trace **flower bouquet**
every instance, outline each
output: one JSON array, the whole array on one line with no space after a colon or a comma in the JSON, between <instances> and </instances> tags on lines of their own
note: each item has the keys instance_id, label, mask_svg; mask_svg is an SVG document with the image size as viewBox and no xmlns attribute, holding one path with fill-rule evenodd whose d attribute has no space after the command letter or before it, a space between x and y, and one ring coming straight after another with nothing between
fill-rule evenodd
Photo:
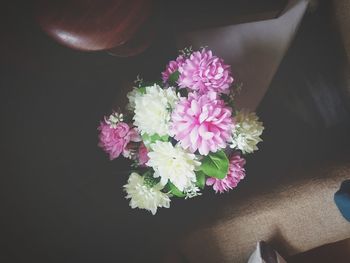
<instances>
[{"instance_id":1,"label":"flower bouquet","mask_svg":"<svg viewBox=\"0 0 350 263\"><path fill-rule=\"evenodd\" d=\"M142 80L138 79L133 89L127 96L129 101L125 114L114 112L100 123L99 129L99 145L109 156L112 161L121 155L133 161L128 181L124 188L131 207L149 210L154 215L159 207L169 208L171 197L190 198L201 195L201 191L206 186L211 186L216 193L222 193L236 187L239 182L245 177L245 160L242 155L251 153L258 149L257 145L261 140L263 127L256 114L237 110L234 105L235 97L241 85L237 85L233 79L230 66L225 64L222 59L214 55L211 50L203 49L194 52L190 49L184 49L174 61L170 61L162 75L161 83L145 84Z\"/></svg>"}]
</instances>

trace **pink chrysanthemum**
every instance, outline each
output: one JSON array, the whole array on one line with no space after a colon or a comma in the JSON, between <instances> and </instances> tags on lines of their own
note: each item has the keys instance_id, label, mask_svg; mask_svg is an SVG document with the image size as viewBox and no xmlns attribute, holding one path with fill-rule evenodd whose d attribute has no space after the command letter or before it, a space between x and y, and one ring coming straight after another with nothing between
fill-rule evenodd
<instances>
[{"instance_id":1,"label":"pink chrysanthemum","mask_svg":"<svg viewBox=\"0 0 350 263\"><path fill-rule=\"evenodd\" d=\"M206 155L210 152L208 151L214 152L227 146L227 141L230 139L233 126L233 122L231 116L231 109L225 106L225 104L223 100L218 99L216 92L210 92L204 95L199 95L195 93L190 93L188 98L181 98L172 114L171 133L174 135L175 139L179 141L183 148L188 149L192 152L199 150L199 154Z\"/></svg>"},{"instance_id":2,"label":"pink chrysanthemum","mask_svg":"<svg viewBox=\"0 0 350 263\"><path fill-rule=\"evenodd\" d=\"M245 163L245 159L241 157L239 153L235 153L231 156L230 160L229 169L227 176L223 179L219 179L211 177L206 180L206 185L213 185L213 189L214 189L216 193L218 192L222 193L231 189L235 188L242 179L244 179L245 175L245 171L244 167Z\"/></svg>"},{"instance_id":3,"label":"pink chrysanthemum","mask_svg":"<svg viewBox=\"0 0 350 263\"><path fill-rule=\"evenodd\" d=\"M137 132L134 128L130 128L130 126L124 122L120 122L113 126L109 124L104 121L103 120L98 128L100 132L99 137L99 142L98 146L100 146L105 152L109 154L110 161L116 158L122 153L128 156L128 150L127 146L130 141L135 142L140 140L139 136Z\"/></svg>"},{"instance_id":4,"label":"pink chrysanthemum","mask_svg":"<svg viewBox=\"0 0 350 263\"><path fill-rule=\"evenodd\" d=\"M231 74L230 66L225 64L222 59L212 55L212 51L203 49L203 50L192 53L190 57L179 67L180 76L179 77L178 83L181 88L188 88L197 91L201 94L205 94L209 91L213 91L218 93L222 93L229 94L229 88L233 81Z\"/></svg>"},{"instance_id":5,"label":"pink chrysanthemum","mask_svg":"<svg viewBox=\"0 0 350 263\"><path fill-rule=\"evenodd\" d=\"M162 72L162 79L164 83L168 80L171 74L178 70L181 65L185 62L185 58L181 55L180 56L179 55L175 61L170 61L166 68L164 72Z\"/></svg>"}]
</instances>

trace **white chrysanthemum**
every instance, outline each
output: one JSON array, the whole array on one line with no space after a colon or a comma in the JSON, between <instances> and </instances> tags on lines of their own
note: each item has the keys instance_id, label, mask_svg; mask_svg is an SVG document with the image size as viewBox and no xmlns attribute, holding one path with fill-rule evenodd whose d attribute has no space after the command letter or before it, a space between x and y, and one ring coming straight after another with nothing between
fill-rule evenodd
<instances>
[{"instance_id":1,"label":"white chrysanthemum","mask_svg":"<svg viewBox=\"0 0 350 263\"><path fill-rule=\"evenodd\" d=\"M235 117L235 126L233 130L232 136L232 140L230 143L230 148L236 148L240 150L244 153L251 153L258 150L257 144L262 141L261 136L264 129L263 123L259 121L257 115L253 112L239 111Z\"/></svg>"},{"instance_id":2,"label":"white chrysanthemum","mask_svg":"<svg viewBox=\"0 0 350 263\"><path fill-rule=\"evenodd\" d=\"M137 97L142 95L138 88L136 87L134 87L131 91L127 93L128 103L126 107L127 110L131 112L133 112L135 109L135 101L136 97Z\"/></svg>"},{"instance_id":3,"label":"white chrysanthemum","mask_svg":"<svg viewBox=\"0 0 350 263\"><path fill-rule=\"evenodd\" d=\"M188 187L192 186L192 182L196 182L196 178L195 171L200 164L195 155L189 152L182 148L178 145L174 147L170 142L157 141L151 145L151 150L148 154L149 160L146 165L153 167L155 171L154 177L161 177L161 184L163 185L167 184L168 180L172 183L181 191Z\"/></svg>"},{"instance_id":4,"label":"white chrysanthemum","mask_svg":"<svg viewBox=\"0 0 350 263\"><path fill-rule=\"evenodd\" d=\"M134 123L142 134L146 133L151 135L154 134L158 134L162 136L169 134L169 124L171 112L179 98L173 88L162 89L161 87L155 84L156 85L146 87L146 92L143 94L135 96L135 108Z\"/></svg>"},{"instance_id":5,"label":"white chrysanthemum","mask_svg":"<svg viewBox=\"0 0 350 263\"><path fill-rule=\"evenodd\" d=\"M130 199L130 207L135 208L145 209L152 212L153 215L155 215L158 207L162 207L169 208L170 206L170 199L167 194L160 191L163 187L160 183L152 187L144 183L144 178L137 173L133 172L130 176L126 185L124 185L124 188L127 193L126 199Z\"/></svg>"}]
</instances>

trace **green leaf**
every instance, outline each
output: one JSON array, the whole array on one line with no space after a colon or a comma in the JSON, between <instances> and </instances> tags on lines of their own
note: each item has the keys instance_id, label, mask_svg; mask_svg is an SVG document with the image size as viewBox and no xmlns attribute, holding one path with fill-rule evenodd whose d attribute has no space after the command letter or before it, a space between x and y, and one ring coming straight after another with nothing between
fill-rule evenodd
<instances>
[{"instance_id":1,"label":"green leaf","mask_svg":"<svg viewBox=\"0 0 350 263\"><path fill-rule=\"evenodd\" d=\"M153 168L152 170L148 170L143 174L144 180L144 184L148 186L148 187L152 187L159 183L160 179L158 176L158 178L154 178L153 175L154 173Z\"/></svg>"},{"instance_id":2,"label":"green leaf","mask_svg":"<svg viewBox=\"0 0 350 263\"><path fill-rule=\"evenodd\" d=\"M205 156L203 160L201 162L200 170L205 174L208 176L213 177L220 179L223 179L227 175L229 166L229 161L225 153L221 150L222 151L218 151L215 153L210 153L209 155Z\"/></svg>"},{"instance_id":3,"label":"green leaf","mask_svg":"<svg viewBox=\"0 0 350 263\"><path fill-rule=\"evenodd\" d=\"M204 173L205 172L199 171L197 171L196 174L196 184L199 188L204 189L205 185L205 177L206 177Z\"/></svg>"},{"instance_id":4,"label":"green leaf","mask_svg":"<svg viewBox=\"0 0 350 263\"><path fill-rule=\"evenodd\" d=\"M162 141L167 142L169 140L169 136L167 135L161 136L157 134L149 135L146 133L145 132L142 136L142 139L146 147L149 148L151 144L157 141Z\"/></svg>"},{"instance_id":5,"label":"green leaf","mask_svg":"<svg viewBox=\"0 0 350 263\"><path fill-rule=\"evenodd\" d=\"M155 81L154 84L158 84L157 85L162 87L163 84L165 84L161 81Z\"/></svg>"},{"instance_id":6,"label":"green leaf","mask_svg":"<svg viewBox=\"0 0 350 263\"><path fill-rule=\"evenodd\" d=\"M146 87L141 87L139 88L138 89L138 90L141 94L145 94L146 92Z\"/></svg>"},{"instance_id":7,"label":"green leaf","mask_svg":"<svg viewBox=\"0 0 350 263\"><path fill-rule=\"evenodd\" d=\"M179 79L180 73L179 71L176 71L172 73L169 77L168 82L171 84L176 84L177 80Z\"/></svg>"},{"instance_id":8,"label":"green leaf","mask_svg":"<svg viewBox=\"0 0 350 263\"><path fill-rule=\"evenodd\" d=\"M166 186L166 189L173 195L177 197L184 197L187 195L185 194L178 189L175 185L170 182L168 182Z\"/></svg>"}]
</instances>

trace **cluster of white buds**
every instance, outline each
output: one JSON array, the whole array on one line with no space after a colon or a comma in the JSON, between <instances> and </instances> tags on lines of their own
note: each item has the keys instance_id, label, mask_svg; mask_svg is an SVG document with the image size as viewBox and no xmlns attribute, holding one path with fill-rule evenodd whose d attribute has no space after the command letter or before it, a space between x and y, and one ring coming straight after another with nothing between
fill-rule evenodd
<instances>
[{"instance_id":1,"label":"cluster of white buds","mask_svg":"<svg viewBox=\"0 0 350 263\"><path fill-rule=\"evenodd\" d=\"M200 189L196 186L194 184L184 189L184 193L186 194L185 199L187 199L202 195L202 193L200 193Z\"/></svg>"},{"instance_id":2,"label":"cluster of white buds","mask_svg":"<svg viewBox=\"0 0 350 263\"><path fill-rule=\"evenodd\" d=\"M136 80L134 80L134 84L138 87L141 87L143 82L144 82L143 77L142 79L140 75L137 75Z\"/></svg>"},{"instance_id":3,"label":"cluster of white buds","mask_svg":"<svg viewBox=\"0 0 350 263\"><path fill-rule=\"evenodd\" d=\"M126 148L127 149L123 152L123 156L126 158L133 160L137 160L138 156L138 152L139 144L140 143L130 142L129 143Z\"/></svg>"},{"instance_id":4,"label":"cluster of white buds","mask_svg":"<svg viewBox=\"0 0 350 263\"><path fill-rule=\"evenodd\" d=\"M190 57L190 56L193 52L192 46L188 47L183 48L185 49L179 50L179 54L182 55L182 56L188 58L186 57Z\"/></svg>"},{"instance_id":5,"label":"cluster of white buds","mask_svg":"<svg viewBox=\"0 0 350 263\"><path fill-rule=\"evenodd\" d=\"M119 113L115 112L111 114L108 118L109 119L105 118L105 122L110 125L111 128L116 128L116 127L119 122L122 122L124 117L122 113Z\"/></svg>"}]
</instances>

